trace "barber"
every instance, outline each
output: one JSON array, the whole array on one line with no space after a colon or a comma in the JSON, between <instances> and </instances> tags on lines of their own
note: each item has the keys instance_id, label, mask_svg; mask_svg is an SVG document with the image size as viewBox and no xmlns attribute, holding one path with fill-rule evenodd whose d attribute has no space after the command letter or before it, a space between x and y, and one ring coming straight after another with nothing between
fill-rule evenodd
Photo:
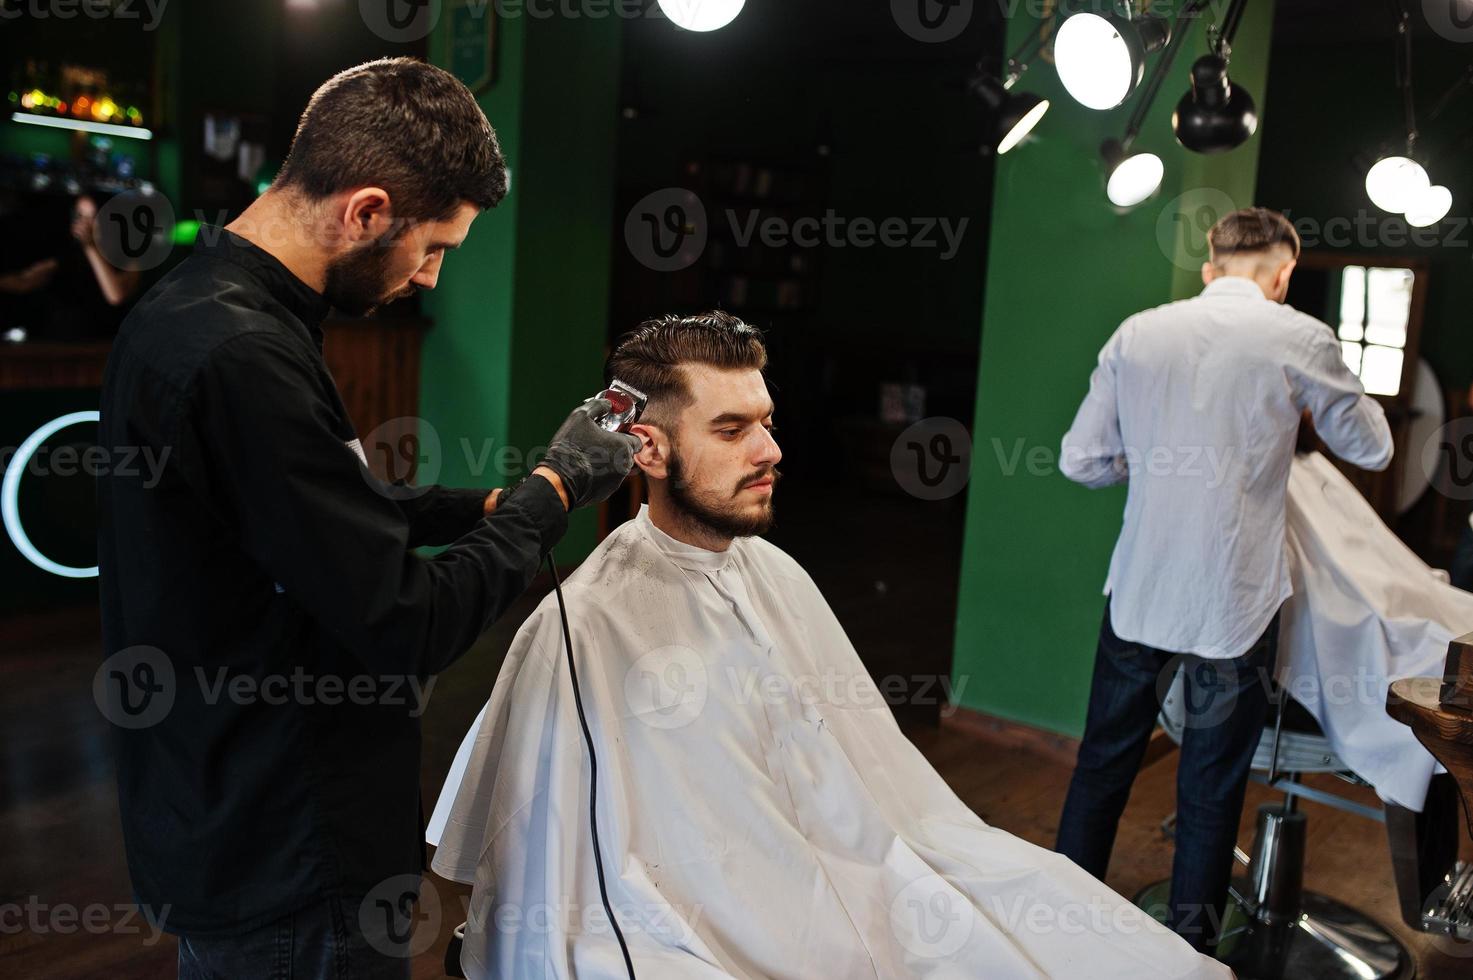
<instances>
[{"instance_id":1,"label":"barber","mask_svg":"<svg viewBox=\"0 0 1473 980\"><path fill-rule=\"evenodd\" d=\"M180 977L409 977L407 913L423 867L419 721L428 679L459 658L531 582L541 560L566 531L568 510L607 498L630 470L637 439L599 429L593 400L571 413L529 479L503 501L483 490L389 486L371 475L323 356L321 323L331 307L356 315L436 283L443 257L463 241L474 218L507 193L507 171L495 134L469 91L447 72L406 58L367 63L331 78L311 97L277 182L225 229L202 229L194 253L146 295L125 321L110 359L102 393L101 445L147 449L167 460L156 486L121 466L99 481L99 561L105 654L98 690L117 732L116 761L127 859L138 903L179 938ZM423 545L449 546L431 559L414 553Z\"/></svg>"},{"instance_id":2,"label":"barber","mask_svg":"<svg viewBox=\"0 0 1473 980\"><path fill-rule=\"evenodd\" d=\"M1102 350L1085 399L1062 445L1061 471L1091 488L1129 481L1123 524L1111 563L1084 735L1060 823L1057 849L1103 881L1120 817L1172 675L1182 666L1188 711L1178 770L1176 844L1171 883L1170 925L1199 950L1210 951L1220 929L1250 763L1266 719L1276 660L1278 611L1291 592L1285 540L1285 497L1301 414L1306 409L1330 451L1352 463L1375 471L1387 467L1394 447L1384 413L1344 364L1339 343L1328 326L1283 304L1300 247L1293 225L1279 213L1258 208L1229 213L1211 228L1201 295L1140 313L1124 321Z\"/></svg>"}]
</instances>

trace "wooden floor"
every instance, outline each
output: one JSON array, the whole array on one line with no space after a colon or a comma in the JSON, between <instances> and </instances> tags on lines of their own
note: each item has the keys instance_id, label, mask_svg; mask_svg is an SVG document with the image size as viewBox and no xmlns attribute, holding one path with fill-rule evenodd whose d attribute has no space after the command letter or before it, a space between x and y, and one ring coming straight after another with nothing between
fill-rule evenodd
<instances>
[{"instance_id":1,"label":"wooden floor","mask_svg":"<svg viewBox=\"0 0 1473 980\"><path fill-rule=\"evenodd\" d=\"M66 643L54 634L0 638L0 769L0 977L152 979L174 976L175 943L171 936L153 936L128 910L130 891L123 861L113 777L103 722L90 699L91 676L100 660L91 624L84 615L72 623L76 636ZM990 823L1044 846L1051 845L1069 771L1055 759L1017 749L1003 749L950 729L912 729L912 738L964 801ZM1416 952L1422 978L1448 980L1473 976L1473 950L1404 930L1397 915L1384 831L1377 823L1309 803L1307 886L1357 906L1395 928ZM1171 849L1158 827L1173 808L1176 756L1172 753L1143 771L1126 813L1107 883L1126 896L1169 873ZM498 661L492 651L477 651L442 677L426 719L424 787L432 801L458 741L485 698ZM436 942L414 962L416 978L438 977L450 929L461 920L465 889L429 876L444 913L420 923L434 932ZM501 626L484 644L503 649L511 628ZM1270 795L1260 787L1252 786L1247 814ZM1251 816L1239 836L1245 849L1251 840ZM518 609L506 620L519 623L525 610ZM1343 791L1350 788L1333 781L1323 784Z\"/></svg>"}]
</instances>

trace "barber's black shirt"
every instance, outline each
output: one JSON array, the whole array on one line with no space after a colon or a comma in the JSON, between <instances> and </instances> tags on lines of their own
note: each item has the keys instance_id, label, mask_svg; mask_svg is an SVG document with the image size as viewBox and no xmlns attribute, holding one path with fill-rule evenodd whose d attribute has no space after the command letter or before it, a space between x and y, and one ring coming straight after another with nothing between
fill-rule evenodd
<instances>
[{"instance_id":1,"label":"barber's black shirt","mask_svg":"<svg viewBox=\"0 0 1473 980\"><path fill-rule=\"evenodd\" d=\"M413 497L372 477L354 450L355 435L320 352L327 302L266 252L225 231L206 228L193 255L144 297L123 324L103 381L100 432L113 464L99 481L99 560L105 655L95 692L116 730L119 794L128 862L137 897L173 932L204 935L242 932L330 893L362 896L399 875L419 875L423 858L419 788L419 684L458 658L532 580L539 560L566 530L566 513L553 487L536 478L489 519L481 516L485 491L430 488ZM413 547L451 544L434 558L419 557Z\"/></svg>"}]
</instances>

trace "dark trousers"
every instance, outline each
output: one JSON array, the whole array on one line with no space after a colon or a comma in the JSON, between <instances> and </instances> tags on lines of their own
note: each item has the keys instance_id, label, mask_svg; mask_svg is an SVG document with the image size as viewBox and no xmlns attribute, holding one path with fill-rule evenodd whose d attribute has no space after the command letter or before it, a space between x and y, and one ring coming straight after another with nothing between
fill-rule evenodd
<instances>
[{"instance_id":1,"label":"dark trousers","mask_svg":"<svg viewBox=\"0 0 1473 980\"><path fill-rule=\"evenodd\" d=\"M1102 881L1105 877L1120 818L1158 716L1161 702L1178 667L1185 669L1187 714L1178 769L1176 843L1171 884L1169 925L1196 948L1207 951L1215 942L1226 900L1250 764L1268 715L1277 650L1278 615L1254 646L1237 658L1218 660L1177 654L1122 640L1113 631L1107 602L1096 659L1085 731L1061 819L1056 849Z\"/></svg>"},{"instance_id":2,"label":"dark trousers","mask_svg":"<svg viewBox=\"0 0 1473 980\"><path fill-rule=\"evenodd\" d=\"M380 914L371 901L332 897L246 933L227 937L179 937L178 975L181 980L401 980L411 977L411 946L406 925L410 920L401 914Z\"/></svg>"}]
</instances>

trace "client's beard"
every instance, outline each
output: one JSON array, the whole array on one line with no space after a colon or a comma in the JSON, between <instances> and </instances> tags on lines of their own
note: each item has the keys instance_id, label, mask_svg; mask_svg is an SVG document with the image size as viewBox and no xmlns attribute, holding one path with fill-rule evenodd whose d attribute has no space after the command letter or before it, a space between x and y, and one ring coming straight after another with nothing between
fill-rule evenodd
<instances>
[{"instance_id":1,"label":"client's beard","mask_svg":"<svg viewBox=\"0 0 1473 980\"><path fill-rule=\"evenodd\" d=\"M716 536L727 538L747 537L767 533L775 522L775 510L770 496L766 507L754 517L720 510L693 493L685 477L680 454L677 448L672 454L668 469L667 486L672 502L685 518L702 526ZM746 486L761 479L772 478L774 491L780 475L774 466L745 476L733 491L733 496Z\"/></svg>"},{"instance_id":2,"label":"client's beard","mask_svg":"<svg viewBox=\"0 0 1473 980\"><path fill-rule=\"evenodd\" d=\"M385 284L387 267L392 253L392 245L381 239L350 251L330 263L326 271L324 297L338 310L356 316L367 316L383 305L413 294L414 288L410 284L397 291L389 291Z\"/></svg>"}]
</instances>

